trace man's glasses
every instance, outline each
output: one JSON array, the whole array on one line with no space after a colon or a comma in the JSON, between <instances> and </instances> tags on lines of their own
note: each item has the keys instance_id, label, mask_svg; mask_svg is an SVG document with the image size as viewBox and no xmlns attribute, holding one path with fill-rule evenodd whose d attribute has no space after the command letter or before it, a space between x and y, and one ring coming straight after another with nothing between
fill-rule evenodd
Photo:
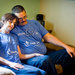
<instances>
[{"instance_id":1,"label":"man's glasses","mask_svg":"<svg viewBox=\"0 0 75 75\"><path fill-rule=\"evenodd\" d=\"M19 21L24 21L22 20L28 18L26 17L28 16L23 16L25 17L19 18Z\"/></svg>"}]
</instances>

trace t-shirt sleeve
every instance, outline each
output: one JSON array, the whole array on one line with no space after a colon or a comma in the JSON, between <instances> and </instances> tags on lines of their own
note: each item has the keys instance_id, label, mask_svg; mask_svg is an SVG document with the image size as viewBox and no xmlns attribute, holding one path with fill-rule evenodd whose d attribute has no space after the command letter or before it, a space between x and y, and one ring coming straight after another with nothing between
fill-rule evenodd
<instances>
[{"instance_id":1,"label":"t-shirt sleeve","mask_svg":"<svg viewBox=\"0 0 75 75\"><path fill-rule=\"evenodd\" d=\"M40 33L42 36L42 37L48 33L48 31L37 21L35 21L36 24Z\"/></svg>"}]
</instances>

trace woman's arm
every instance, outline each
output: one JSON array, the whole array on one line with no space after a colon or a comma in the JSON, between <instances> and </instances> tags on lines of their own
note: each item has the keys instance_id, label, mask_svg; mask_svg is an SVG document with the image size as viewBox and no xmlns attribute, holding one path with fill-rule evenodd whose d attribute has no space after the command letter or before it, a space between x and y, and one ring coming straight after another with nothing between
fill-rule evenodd
<instances>
[{"instance_id":1,"label":"woman's arm","mask_svg":"<svg viewBox=\"0 0 75 75\"><path fill-rule=\"evenodd\" d=\"M24 68L24 66L18 63L11 62L1 57L0 58L0 64L6 65L17 70L23 68Z\"/></svg>"},{"instance_id":2,"label":"woman's arm","mask_svg":"<svg viewBox=\"0 0 75 75\"><path fill-rule=\"evenodd\" d=\"M20 59L27 59L37 56L42 56L43 54L36 53L30 54L22 54L19 46L17 46Z\"/></svg>"},{"instance_id":3,"label":"woman's arm","mask_svg":"<svg viewBox=\"0 0 75 75\"><path fill-rule=\"evenodd\" d=\"M11 62L1 57L0 58L0 64L7 65L9 66L10 63Z\"/></svg>"}]
</instances>

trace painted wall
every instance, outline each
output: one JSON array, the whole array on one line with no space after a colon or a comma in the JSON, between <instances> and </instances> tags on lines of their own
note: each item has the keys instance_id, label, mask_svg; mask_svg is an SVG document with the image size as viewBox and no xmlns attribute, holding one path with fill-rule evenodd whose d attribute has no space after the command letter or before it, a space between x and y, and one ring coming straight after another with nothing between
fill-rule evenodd
<instances>
[{"instance_id":1,"label":"painted wall","mask_svg":"<svg viewBox=\"0 0 75 75\"><path fill-rule=\"evenodd\" d=\"M54 35L64 42L64 43L69 44L75 46L75 0L40 0L40 13L41 13L45 15L45 18L44 18L46 22L46 28L48 29L52 29L54 33Z\"/></svg>"},{"instance_id":2,"label":"painted wall","mask_svg":"<svg viewBox=\"0 0 75 75\"><path fill-rule=\"evenodd\" d=\"M36 15L37 14L38 14L40 7L40 0L0 0L0 19L2 15L6 13L11 12L11 8L15 5L19 5L19 4L23 6L24 6L25 10L26 8L28 18L31 19L35 19Z\"/></svg>"}]
</instances>

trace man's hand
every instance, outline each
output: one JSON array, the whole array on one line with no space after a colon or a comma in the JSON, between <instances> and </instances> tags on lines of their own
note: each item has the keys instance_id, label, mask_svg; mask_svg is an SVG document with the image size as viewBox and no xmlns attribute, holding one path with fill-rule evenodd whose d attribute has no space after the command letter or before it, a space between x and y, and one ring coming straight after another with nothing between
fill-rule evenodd
<instances>
[{"instance_id":1,"label":"man's hand","mask_svg":"<svg viewBox=\"0 0 75 75\"><path fill-rule=\"evenodd\" d=\"M9 65L10 67L15 69L18 70L24 68L24 66L18 63L10 62Z\"/></svg>"},{"instance_id":2,"label":"man's hand","mask_svg":"<svg viewBox=\"0 0 75 75\"><path fill-rule=\"evenodd\" d=\"M75 48L73 47L68 46L67 48L66 46L66 50L71 57L75 57Z\"/></svg>"}]
</instances>

